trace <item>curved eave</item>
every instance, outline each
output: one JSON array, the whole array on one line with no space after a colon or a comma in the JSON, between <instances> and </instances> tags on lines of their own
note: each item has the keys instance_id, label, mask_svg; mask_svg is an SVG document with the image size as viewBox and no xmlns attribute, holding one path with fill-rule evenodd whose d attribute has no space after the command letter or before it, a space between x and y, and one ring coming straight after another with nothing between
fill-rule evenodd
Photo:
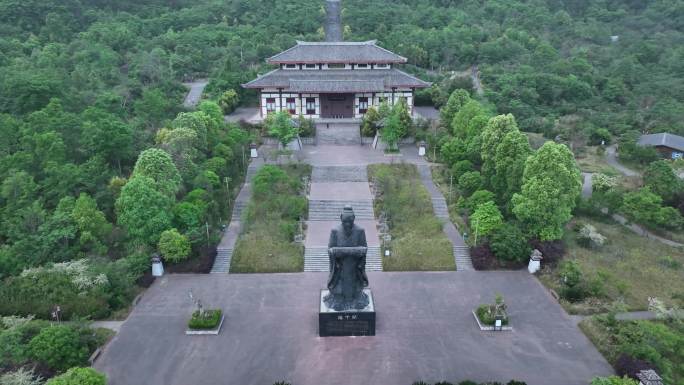
<instances>
[{"instance_id":1,"label":"curved eave","mask_svg":"<svg viewBox=\"0 0 684 385\"><path fill-rule=\"evenodd\" d=\"M316 60L312 61L300 60L273 60L269 58L266 61L266 63L271 64L355 64L359 63L364 64L402 64L407 62L407 58L403 58L400 60L370 60L366 61L354 60Z\"/></svg>"}]
</instances>

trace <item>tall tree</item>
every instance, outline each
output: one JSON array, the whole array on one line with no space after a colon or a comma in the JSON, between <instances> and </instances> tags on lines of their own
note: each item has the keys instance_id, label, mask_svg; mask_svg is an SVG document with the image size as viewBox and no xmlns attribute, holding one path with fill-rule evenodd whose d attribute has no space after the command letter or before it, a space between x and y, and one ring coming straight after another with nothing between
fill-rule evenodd
<instances>
[{"instance_id":1,"label":"tall tree","mask_svg":"<svg viewBox=\"0 0 684 385\"><path fill-rule=\"evenodd\" d=\"M513 212L523 225L529 234L542 240L548 240L561 239L563 232L563 227L572 217L571 213L581 190L581 181L580 172L572 153L565 145L547 141L536 153L527 158L523 175L522 192L514 194L512 200Z\"/></svg>"},{"instance_id":2,"label":"tall tree","mask_svg":"<svg viewBox=\"0 0 684 385\"><path fill-rule=\"evenodd\" d=\"M141 175L134 175L122 189L119 197L116 202L117 222L124 227L133 239L151 245L156 245L162 232L171 228L172 219L171 210L175 199L159 189L157 182L151 178Z\"/></svg>"},{"instance_id":3,"label":"tall tree","mask_svg":"<svg viewBox=\"0 0 684 385\"><path fill-rule=\"evenodd\" d=\"M132 174L132 178L140 176L149 178L153 181L160 191L171 197L178 191L181 181L180 175L170 155L165 151L160 149L152 148L142 152L139 156Z\"/></svg>"},{"instance_id":4,"label":"tall tree","mask_svg":"<svg viewBox=\"0 0 684 385\"><path fill-rule=\"evenodd\" d=\"M497 196L497 200L500 205L507 207L514 193L519 192L522 183L526 160L532 153L527 136L516 129L505 134L497 148L493 159L495 172L491 182L493 190Z\"/></svg>"},{"instance_id":5,"label":"tall tree","mask_svg":"<svg viewBox=\"0 0 684 385\"><path fill-rule=\"evenodd\" d=\"M471 99L469 94L466 90L462 89L457 89L452 92L446 104L440 110L440 120L442 124L446 127L450 125L454 118L457 112Z\"/></svg>"},{"instance_id":6,"label":"tall tree","mask_svg":"<svg viewBox=\"0 0 684 385\"><path fill-rule=\"evenodd\" d=\"M512 131L519 131L514 117L511 113L506 115L499 115L490 119L482 133L481 138L481 156L483 163L481 171L488 187L492 185L492 179L495 173L495 160L498 147L506 134Z\"/></svg>"}]
</instances>

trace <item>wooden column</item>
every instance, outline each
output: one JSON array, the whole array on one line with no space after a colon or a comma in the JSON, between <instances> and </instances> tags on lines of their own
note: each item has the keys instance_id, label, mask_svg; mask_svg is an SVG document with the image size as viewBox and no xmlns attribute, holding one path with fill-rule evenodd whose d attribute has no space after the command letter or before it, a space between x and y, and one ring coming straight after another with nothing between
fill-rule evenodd
<instances>
[{"instance_id":1,"label":"wooden column","mask_svg":"<svg viewBox=\"0 0 684 385\"><path fill-rule=\"evenodd\" d=\"M278 88L279 98L279 108L278 112L279 112L283 111L282 94L282 88Z\"/></svg>"}]
</instances>

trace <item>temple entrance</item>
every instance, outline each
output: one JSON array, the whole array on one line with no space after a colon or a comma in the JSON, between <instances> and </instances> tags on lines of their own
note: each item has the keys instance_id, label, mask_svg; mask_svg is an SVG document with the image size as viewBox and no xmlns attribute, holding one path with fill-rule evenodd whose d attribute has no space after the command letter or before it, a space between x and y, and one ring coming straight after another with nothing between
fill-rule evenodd
<instances>
[{"instance_id":1,"label":"temple entrance","mask_svg":"<svg viewBox=\"0 0 684 385\"><path fill-rule=\"evenodd\" d=\"M353 118L354 114L353 106L354 104L354 94L321 94L320 98L321 110L321 118L332 118L336 119L341 118Z\"/></svg>"}]
</instances>

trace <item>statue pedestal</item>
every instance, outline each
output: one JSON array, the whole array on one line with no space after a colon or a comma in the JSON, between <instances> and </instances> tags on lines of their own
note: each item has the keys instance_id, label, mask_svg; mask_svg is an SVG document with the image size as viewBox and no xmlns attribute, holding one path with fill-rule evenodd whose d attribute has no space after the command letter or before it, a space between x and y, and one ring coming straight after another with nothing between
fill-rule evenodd
<instances>
[{"instance_id":1,"label":"statue pedestal","mask_svg":"<svg viewBox=\"0 0 684 385\"><path fill-rule=\"evenodd\" d=\"M329 290L321 290L319 301L320 305L319 316L319 337L340 336L375 336L375 331L376 315L372 293L370 289L364 289L364 293L369 297L369 304L363 309L358 310L336 311L327 307L327 305L323 302L323 298L329 294Z\"/></svg>"}]
</instances>

